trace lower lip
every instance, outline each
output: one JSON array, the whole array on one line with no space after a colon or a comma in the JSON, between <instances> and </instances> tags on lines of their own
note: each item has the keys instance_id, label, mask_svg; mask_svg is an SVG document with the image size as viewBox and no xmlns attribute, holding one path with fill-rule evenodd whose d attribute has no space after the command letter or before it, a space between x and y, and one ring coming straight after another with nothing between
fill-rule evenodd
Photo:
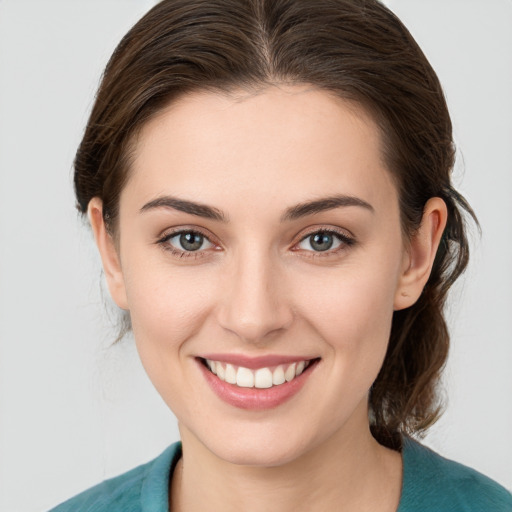
<instances>
[{"instance_id":1,"label":"lower lip","mask_svg":"<svg viewBox=\"0 0 512 512\"><path fill-rule=\"evenodd\" d=\"M216 395L225 402L237 408L249 410L262 410L274 408L286 402L299 392L304 385L319 360L312 361L303 373L289 382L263 389L257 388L245 388L230 384L221 380L208 369L205 366L200 360L197 361L206 380Z\"/></svg>"}]
</instances>

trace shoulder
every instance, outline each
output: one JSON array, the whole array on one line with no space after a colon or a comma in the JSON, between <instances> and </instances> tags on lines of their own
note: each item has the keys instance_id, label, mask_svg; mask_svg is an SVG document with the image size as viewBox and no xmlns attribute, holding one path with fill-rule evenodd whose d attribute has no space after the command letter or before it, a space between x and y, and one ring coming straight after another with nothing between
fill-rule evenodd
<instances>
[{"instance_id":1,"label":"shoulder","mask_svg":"<svg viewBox=\"0 0 512 512\"><path fill-rule=\"evenodd\" d=\"M512 512L512 494L496 482L476 471L463 465L445 458L410 438L404 438L403 445L403 457L404 469L402 495L399 512L437 512L441 511L472 512L488 511L499 512Z\"/></svg>"},{"instance_id":2,"label":"shoulder","mask_svg":"<svg viewBox=\"0 0 512 512\"><path fill-rule=\"evenodd\" d=\"M170 475L181 454L181 443L175 443L166 449L161 455L149 462L111 479L105 481L83 492L58 506L49 512L142 512L149 510L156 512L167 511L168 503L168 488Z\"/></svg>"}]
</instances>

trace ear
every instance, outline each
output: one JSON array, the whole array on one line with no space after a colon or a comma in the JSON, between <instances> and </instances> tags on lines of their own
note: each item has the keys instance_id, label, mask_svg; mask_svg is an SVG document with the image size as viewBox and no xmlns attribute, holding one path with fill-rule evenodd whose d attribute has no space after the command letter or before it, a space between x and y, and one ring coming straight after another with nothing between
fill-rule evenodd
<instances>
[{"instance_id":1,"label":"ear","mask_svg":"<svg viewBox=\"0 0 512 512\"><path fill-rule=\"evenodd\" d=\"M404 262L394 301L394 310L401 310L413 305L419 298L429 278L440 241L447 222L447 208L445 203L441 198L435 197L428 200L425 206L421 224L419 228L409 242L409 246L404 258Z\"/></svg>"},{"instance_id":2,"label":"ear","mask_svg":"<svg viewBox=\"0 0 512 512\"><path fill-rule=\"evenodd\" d=\"M113 299L120 308L128 310L124 278L118 251L114 240L107 230L103 218L103 204L101 198L95 197L88 203L88 216L93 232L96 244L100 253L101 258L105 275L110 293Z\"/></svg>"}]
</instances>

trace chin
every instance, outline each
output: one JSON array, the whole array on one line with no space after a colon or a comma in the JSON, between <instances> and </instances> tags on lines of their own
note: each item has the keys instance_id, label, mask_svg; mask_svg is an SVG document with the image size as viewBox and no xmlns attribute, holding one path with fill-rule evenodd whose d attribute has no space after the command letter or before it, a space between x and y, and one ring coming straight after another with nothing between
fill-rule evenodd
<instances>
[{"instance_id":1,"label":"chin","mask_svg":"<svg viewBox=\"0 0 512 512\"><path fill-rule=\"evenodd\" d=\"M215 429L214 433L223 432L222 436L214 435L201 439L202 444L216 457L230 464L255 467L274 467L286 465L298 459L314 447L315 439L303 432L298 436L290 435L290 429L274 428L268 425L261 425L247 429L238 429L234 431L219 430ZM295 433L300 434L296 429Z\"/></svg>"}]
</instances>

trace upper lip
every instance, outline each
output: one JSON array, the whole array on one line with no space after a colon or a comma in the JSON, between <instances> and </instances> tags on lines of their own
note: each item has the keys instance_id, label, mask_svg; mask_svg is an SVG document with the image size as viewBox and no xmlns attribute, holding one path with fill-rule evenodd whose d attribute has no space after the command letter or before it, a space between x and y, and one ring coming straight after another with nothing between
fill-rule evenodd
<instances>
[{"instance_id":1,"label":"upper lip","mask_svg":"<svg viewBox=\"0 0 512 512\"><path fill-rule=\"evenodd\" d=\"M199 356L203 359L206 359L228 363L235 366L239 366L251 369L256 369L277 366L283 364L289 364L302 361L307 361L318 358L314 356L286 355L272 355L272 354L254 357L240 354L234 354L228 353L226 354L216 353L214 354L206 354Z\"/></svg>"}]
</instances>

